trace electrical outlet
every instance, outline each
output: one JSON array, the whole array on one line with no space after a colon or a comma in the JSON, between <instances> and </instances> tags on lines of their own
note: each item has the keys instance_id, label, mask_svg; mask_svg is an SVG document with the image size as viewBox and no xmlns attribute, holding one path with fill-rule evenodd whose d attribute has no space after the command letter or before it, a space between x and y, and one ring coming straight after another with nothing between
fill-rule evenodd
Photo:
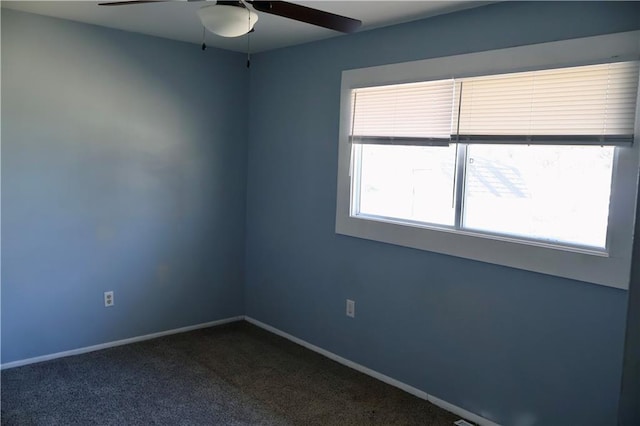
<instances>
[{"instance_id":1,"label":"electrical outlet","mask_svg":"<svg viewBox=\"0 0 640 426\"><path fill-rule=\"evenodd\" d=\"M106 291L108 292L104 292L104 301L105 307L110 307L114 305L114 292L112 291Z\"/></svg>"},{"instance_id":2,"label":"electrical outlet","mask_svg":"<svg viewBox=\"0 0 640 426\"><path fill-rule=\"evenodd\" d=\"M349 317L355 317L355 301L348 299L346 301L346 315Z\"/></svg>"}]
</instances>

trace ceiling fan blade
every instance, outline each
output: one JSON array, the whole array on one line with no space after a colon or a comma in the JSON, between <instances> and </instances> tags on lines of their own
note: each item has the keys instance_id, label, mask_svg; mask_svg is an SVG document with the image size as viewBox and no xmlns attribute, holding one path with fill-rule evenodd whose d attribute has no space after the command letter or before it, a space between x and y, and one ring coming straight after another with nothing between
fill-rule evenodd
<instances>
[{"instance_id":1,"label":"ceiling fan blade","mask_svg":"<svg viewBox=\"0 0 640 426\"><path fill-rule=\"evenodd\" d=\"M248 1L257 11L272 14L338 31L346 33L351 33L356 31L362 24L361 20L354 19L312 8L284 1Z\"/></svg>"},{"instance_id":2,"label":"ceiling fan blade","mask_svg":"<svg viewBox=\"0 0 640 426\"><path fill-rule=\"evenodd\" d=\"M112 6L128 5L141 4L150 3L173 2L179 0L125 0L123 1L116 1L102 2L97 4L100 6ZM183 1L190 2L194 2L207 1L205 0L180 0Z\"/></svg>"},{"instance_id":3,"label":"ceiling fan blade","mask_svg":"<svg viewBox=\"0 0 640 426\"><path fill-rule=\"evenodd\" d=\"M98 3L99 6L115 6L128 5L137 4L152 3L161 2L172 1L170 0L126 0L124 1L106 2Z\"/></svg>"}]
</instances>

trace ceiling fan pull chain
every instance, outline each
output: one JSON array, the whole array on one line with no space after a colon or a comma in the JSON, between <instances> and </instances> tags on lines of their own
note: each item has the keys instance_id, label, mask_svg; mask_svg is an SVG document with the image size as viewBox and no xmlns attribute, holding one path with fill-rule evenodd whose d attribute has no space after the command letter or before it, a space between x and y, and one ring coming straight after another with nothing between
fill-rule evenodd
<instances>
[{"instance_id":1,"label":"ceiling fan pull chain","mask_svg":"<svg viewBox=\"0 0 640 426\"><path fill-rule=\"evenodd\" d=\"M247 43L247 63L246 65L248 70L250 67L250 41L252 29L251 22L251 14L249 9L247 7L248 15L248 22Z\"/></svg>"},{"instance_id":2,"label":"ceiling fan pull chain","mask_svg":"<svg viewBox=\"0 0 640 426\"><path fill-rule=\"evenodd\" d=\"M203 25L202 38L202 43L201 47L204 52L207 48L205 41L206 35L206 30L204 26Z\"/></svg>"}]
</instances>

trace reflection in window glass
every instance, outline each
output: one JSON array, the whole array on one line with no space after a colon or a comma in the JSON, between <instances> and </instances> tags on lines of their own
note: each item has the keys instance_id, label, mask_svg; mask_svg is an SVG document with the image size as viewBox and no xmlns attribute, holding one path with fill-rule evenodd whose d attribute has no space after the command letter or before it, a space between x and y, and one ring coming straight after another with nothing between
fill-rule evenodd
<instances>
[{"instance_id":1,"label":"reflection in window glass","mask_svg":"<svg viewBox=\"0 0 640 426\"><path fill-rule=\"evenodd\" d=\"M614 147L562 146L483 145L468 145L462 227L495 233L601 248L605 248L611 187Z\"/></svg>"}]
</instances>

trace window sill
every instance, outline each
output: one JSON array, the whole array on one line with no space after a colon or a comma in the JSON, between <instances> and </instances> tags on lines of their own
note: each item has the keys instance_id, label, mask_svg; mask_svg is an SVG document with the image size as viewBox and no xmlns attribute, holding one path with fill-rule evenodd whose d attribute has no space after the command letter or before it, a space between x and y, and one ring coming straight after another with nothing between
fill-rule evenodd
<instances>
[{"instance_id":1,"label":"window sill","mask_svg":"<svg viewBox=\"0 0 640 426\"><path fill-rule=\"evenodd\" d=\"M433 224L399 220L387 217L364 214L352 215L351 218L363 220L375 221L393 224L400 226L406 226L440 232L445 232L473 237L506 242L569 252L609 258L609 254L605 249L558 243L552 241L529 239L523 237L506 235L480 231L476 231L469 229L457 229L449 226Z\"/></svg>"},{"instance_id":2,"label":"window sill","mask_svg":"<svg viewBox=\"0 0 640 426\"><path fill-rule=\"evenodd\" d=\"M372 240L474 260L597 284L623 289L628 289L628 282L630 258L614 257L606 253L520 240L456 230L440 229L353 217L345 217L336 221L336 233L349 236Z\"/></svg>"}]
</instances>

